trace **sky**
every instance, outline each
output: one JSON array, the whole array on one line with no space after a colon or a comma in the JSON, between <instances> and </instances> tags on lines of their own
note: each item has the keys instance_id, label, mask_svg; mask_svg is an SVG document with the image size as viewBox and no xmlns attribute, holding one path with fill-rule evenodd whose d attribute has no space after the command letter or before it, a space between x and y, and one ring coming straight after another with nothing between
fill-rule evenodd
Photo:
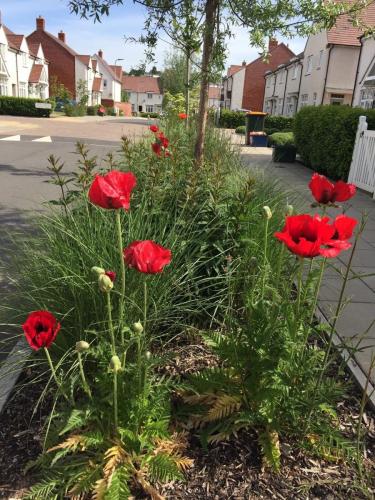
<instances>
[{"instance_id":1,"label":"sky","mask_svg":"<svg viewBox=\"0 0 375 500\"><path fill-rule=\"evenodd\" d=\"M101 48L108 63L114 64L117 58L125 59L119 62L126 71L138 66L144 59L144 49L141 45L125 42L125 37L136 37L141 34L145 18L145 13L142 6L136 5L127 0L126 5L113 7L109 17L104 17L101 23L95 23L91 20L84 20L69 12L68 0L0 0L0 9L3 23L11 30L17 34L29 35L35 28L35 19L40 15L46 19L46 30L55 35L62 29L66 34L66 41L75 51L81 54L94 54ZM257 48L249 46L248 35L244 29L236 29L234 37L228 40L228 55L226 67L232 64L240 64L244 61L249 62L259 56ZM157 69L163 68L163 63L166 53L172 49L161 35L155 55ZM305 41L301 39L286 40L278 39L285 42L297 54L304 49Z\"/></svg>"}]
</instances>

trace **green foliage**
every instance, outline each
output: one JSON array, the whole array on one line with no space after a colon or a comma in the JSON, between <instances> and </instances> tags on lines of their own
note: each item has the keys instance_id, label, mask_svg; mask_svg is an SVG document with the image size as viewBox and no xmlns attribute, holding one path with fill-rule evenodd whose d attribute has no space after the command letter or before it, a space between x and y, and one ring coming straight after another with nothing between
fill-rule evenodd
<instances>
[{"instance_id":1,"label":"green foliage","mask_svg":"<svg viewBox=\"0 0 375 500\"><path fill-rule=\"evenodd\" d=\"M66 88L64 84L60 83L57 77L58 76L52 75L50 81L50 95L55 98L65 103L66 102L70 101L72 99L72 95L70 91Z\"/></svg>"},{"instance_id":2,"label":"green foliage","mask_svg":"<svg viewBox=\"0 0 375 500\"><path fill-rule=\"evenodd\" d=\"M242 126L238 126L235 130L235 133L243 135L247 134L246 133L246 126L244 125L240 125Z\"/></svg>"},{"instance_id":3,"label":"green foliage","mask_svg":"<svg viewBox=\"0 0 375 500\"><path fill-rule=\"evenodd\" d=\"M226 109L221 109L220 115L219 126L225 128L235 129L238 127L245 125L245 113L240 111L233 111Z\"/></svg>"},{"instance_id":4,"label":"green foliage","mask_svg":"<svg viewBox=\"0 0 375 500\"><path fill-rule=\"evenodd\" d=\"M39 109L35 107L35 103L48 103L48 100L16 97L0 96L0 115L26 116L35 117L50 117L51 109Z\"/></svg>"},{"instance_id":5,"label":"green foliage","mask_svg":"<svg viewBox=\"0 0 375 500\"><path fill-rule=\"evenodd\" d=\"M370 130L375 128L375 111L349 107L329 105L330 106L306 107L302 108L295 117L294 132L297 149L305 164L317 171L328 176L333 179L347 179L351 162L359 116L366 115Z\"/></svg>"},{"instance_id":6,"label":"green foliage","mask_svg":"<svg viewBox=\"0 0 375 500\"><path fill-rule=\"evenodd\" d=\"M86 111L87 113L87 115L94 116L96 116L98 112L100 106L99 105L96 105L92 106L88 106Z\"/></svg>"},{"instance_id":7,"label":"green foliage","mask_svg":"<svg viewBox=\"0 0 375 500\"><path fill-rule=\"evenodd\" d=\"M270 145L281 146L294 146L295 140L294 142L294 137L293 132L277 132L269 136L268 140Z\"/></svg>"},{"instance_id":8,"label":"green foliage","mask_svg":"<svg viewBox=\"0 0 375 500\"><path fill-rule=\"evenodd\" d=\"M174 95L180 94L185 95L186 91L186 57L182 51L176 51L167 54L164 61L164 69L161 75L160 82L164 93L168 92L169 94ZM199 72L193 68L191 76L190 87L193 88L198 84L199 76Z\"/></svg>"},{"instance_id":9,"label":"green foliage","mask_svg":"<svg viewBox=\"0 0 375 500\"><path fill-rule=\"evenodd\" d=\"M148 112L142 112L138 114L141 115L139 116L146 118L156 118L156 119L160 118L160 113L154 112L146 113Z\"/></svg>"},{"instance_id":10,"label":"green foliage","mask_svg":"<svg viewBox=\"0 0 375 500\"><path fill-rule=\"evenodd\" d=\"M84 116L87 114L87 110L86 106L81 105L77 104L72 104L68 103L64 105L64 112L66 116L71 117L77 117Z\"/></svg>"},{"instance_id":11,"label":"green foliage","mask_svg":"<svg viewBox=\"0 0 375 500\"><path fill-rule=\"evenodd\" d=\"M121 95L121 102L129 102L129 95L127 91L126 90L122 90Z\"/></svg>"},{"instance_id":12,"label":"green foliage","mask_svg":"<svg viewBox=\"0 0 375 500\"><path fill-rule=\"evenodd\" d=\"M267 115L265 119L265 131L267 135L271 135L277 132L290 132L293 128L294 121L294 117L287 117L281 116Z\"/></svg>"}]
</instances>

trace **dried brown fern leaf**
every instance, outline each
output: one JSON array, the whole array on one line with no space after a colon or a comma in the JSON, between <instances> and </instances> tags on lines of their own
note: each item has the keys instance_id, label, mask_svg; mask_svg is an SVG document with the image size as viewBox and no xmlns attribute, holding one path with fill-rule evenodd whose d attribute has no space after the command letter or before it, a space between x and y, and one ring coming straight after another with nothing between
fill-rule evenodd
<instances>
[{"instance_id":1,"label":"dried brown fern leaf","mask_svg":"<svg viewBox=\"0 0 375 500\"><path fill-rule=\"evenodd\" d=\"M135 476L136 480L146 493L150 495L152 500L166 500L164 496L163 496L146 480L142 471L136 471Z\"/></svg>"},{"instance_id":2,"label":"dried brown fern leaf","mask_svg":"<svg viewBox=\"0 0 375 500\"><path fill-rule=\"evenodd\" d=\"M68 437L65 441L47 450L47 453L63 449L68 449L71 451L76 451L79 446L82 452L83 451L85 450L85 436L83 435L73 435Z\"/></svg>"},{"instance_id":3,"label":"dried brown fern leaf","mask_svg":"<svg viewBox=\"0 0 375 500\"><path fill-rule=\"evenodd\" d=\"M205 422L211 422L221 420L238 411L239 411L242 405L241 397L232 396L225 394L223 394L218 396L212 407L208 411L204 419Z\"/></svg>"}]
</instances>

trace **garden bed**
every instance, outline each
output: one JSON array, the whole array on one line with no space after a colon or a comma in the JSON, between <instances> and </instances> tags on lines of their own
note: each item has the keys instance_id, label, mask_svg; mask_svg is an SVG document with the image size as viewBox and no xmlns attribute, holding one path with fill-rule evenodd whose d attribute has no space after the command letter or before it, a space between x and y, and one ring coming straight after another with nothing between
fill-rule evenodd
<instances>
[{"instance_id":1,"label":"garden bed","mask_svg":"<svg viewBox=\"0 0 375 500\"><path fill-rule=\"evenodd\" d=\"M193 498L211 500L255 498L297 499L316 498L329 499L370 498L374 491L375 483L361 486L361 480L356 469L339 462L312 457L303 453L293 439L281 442L282 466L279 474L264 469L256 433L252 432L240 432L237 436L216 445L210 445L208 450L203 449L194 432L190 432L188 456L194 460L193 467L188 471L185 482L172 482L164 486L161 491L167 499L186 500ZM0 418L0 498L21 499L24 491L36 481L31 472L25 474L25 468L30 461L37 459L42 450L44 421L51 412L53 401L52 393L45 400L34 416L33 411L43 389L43 383L29 384L36 376L29 368L23 372ZM169 374L182 377L217 363L216 358L196 337L192 343L182 343L171 348L169 361L165 367ZM339 425L348 439L355 440L359 415L359 402L356 396L356 386L353 386L349 396L337 404ZM375 477L375 414L368 408L363 416L363 425L366 431L364 471L367 477ZM351 383L350 374L344 373L341 380L346 385ZM145 498L141 493L137 498Z\"/></svg>"}]
</instances>

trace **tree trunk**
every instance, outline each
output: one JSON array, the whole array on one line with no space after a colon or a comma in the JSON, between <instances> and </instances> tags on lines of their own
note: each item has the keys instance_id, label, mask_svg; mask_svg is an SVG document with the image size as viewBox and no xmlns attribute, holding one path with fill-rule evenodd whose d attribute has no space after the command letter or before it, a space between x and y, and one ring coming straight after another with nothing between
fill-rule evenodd
<instances>
[{"instance_id":1,"label":"tree trunk","mask_svg":"<svg viewBox=\"0 0 375 500\"><path fill-rule=\"evenodd\" d=\"M210 69L214 45L215 31L217 12L220 0L207 0L205 8L205 28L203 40L203 50L201 71L202 73L201 77L200 96L199 106L198 127L197 136L195 146L195 161L197 168L202 164L204 152L204 141L206 129L208 109L208 96Z\"/></svg>"},{"instance_id":2,"label":"tree trunk","mask_svg":"<svg viewBox=\"0 0 375 500\"><path fill-rule=\"evenodd\" d=\"M190 90L191 68L191 55L190 51L186 51L186 88L185 109L185 113L187 114L186 125L187 126L190 119Z\"/></svg>"}]
</instances>

